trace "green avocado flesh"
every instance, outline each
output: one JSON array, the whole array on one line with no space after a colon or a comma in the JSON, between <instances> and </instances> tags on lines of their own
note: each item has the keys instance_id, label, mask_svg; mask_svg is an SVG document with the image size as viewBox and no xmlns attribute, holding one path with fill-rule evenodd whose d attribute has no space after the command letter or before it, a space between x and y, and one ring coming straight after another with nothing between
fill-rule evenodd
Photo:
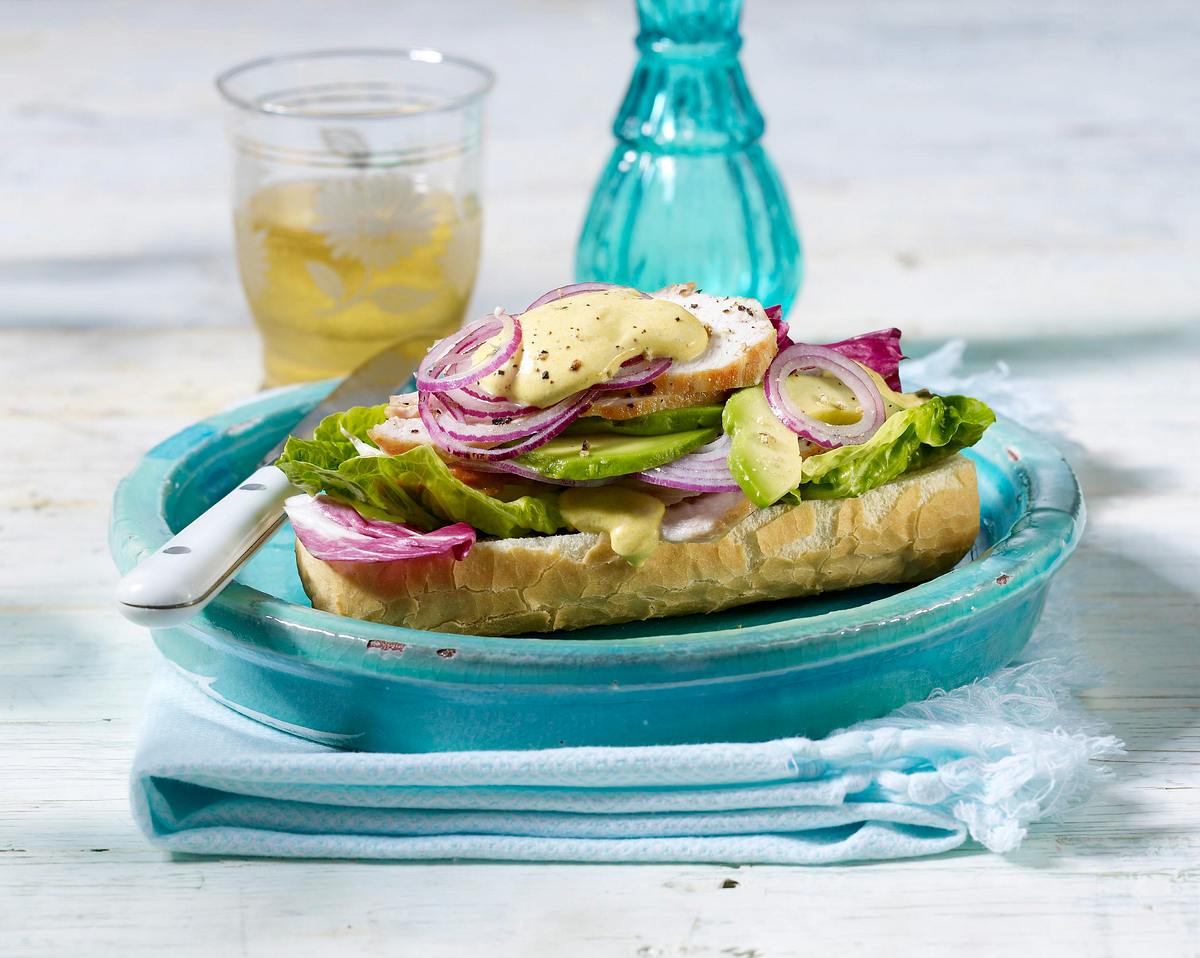
<instances>
[{"instance_id":1,"label":"green avocado flesh","mask_svg":"<svg viewBox=\"0 0 1200 958\"><path fill-rule=\"evenodd\" d=\"M638 436L660 435L718 426L721 421L723 405L709 405L663 410L625 420L610 420L595 416L581 417L564 431L564 435L580 435L610 432Z\"/></svg>"},{"instance_id":2,"label":"green avocado flesh","mask_svg":"<svg viewBox=\"0 0 1200 958\"><path fill-rule=\"evenodd\" d=\"M767 401L762 386L755 386L738 391L726 403L723 419L725 431L731 436L729 467L734 478L750 500L761 509L769 506L800 484L803 460L800 454L798 437L775 416Z\"/></svg>"},{"instance_id":3,"label":"green avocado flesh","mask_svg":"<svg viewBox=\"0 0 1200 958\"><path fill-rule=\"evenodd\" d=\"M578 480L600 479L640 472L672 461L695 450L716 438L719 433L718 426L659 435L629 435L614 433L561 436L512 461L529 467L550 478Z\"/></svg>"}]
</instances>

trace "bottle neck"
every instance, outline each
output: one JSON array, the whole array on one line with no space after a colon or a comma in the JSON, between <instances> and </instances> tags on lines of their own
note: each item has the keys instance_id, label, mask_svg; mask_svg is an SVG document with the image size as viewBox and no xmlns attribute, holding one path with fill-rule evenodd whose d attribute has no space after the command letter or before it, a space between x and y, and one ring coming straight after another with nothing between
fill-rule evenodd
<instances>
[{"instance_id":1,"label":"bottle neck","mask_svg":"<svg viewBox=\"0 0 1200 958\"><path fill-rule=\"evenodd\" d=\"M743 149L762 136L764 123L747 85L738 58L742 42L738 29L742 0L638 0L640 32L635 43L641 55L613 127L615 136L635 149L658 153L681 154L717 153Z\"/></svg>"},{"instance_id":2,"label":"bottle neck","mask_svg":"<svg viewBox=\"0 0 1200 958\"><path fill-rule=\"evenodd\" d=\"M738 26L743 0L636 0L641 34L647 37L656 37L679 44L701 43L723 38L738 40Z\"/></svg>"}]
</instances>

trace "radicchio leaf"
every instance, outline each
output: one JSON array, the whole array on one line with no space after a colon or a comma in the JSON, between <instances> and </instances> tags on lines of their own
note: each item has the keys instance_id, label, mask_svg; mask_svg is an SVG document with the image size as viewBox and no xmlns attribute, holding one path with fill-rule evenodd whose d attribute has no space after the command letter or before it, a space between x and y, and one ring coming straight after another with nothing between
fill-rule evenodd
<instances>
[{"instance_id":1,"label":"radicchio leaf","mask_svg":"<svg viewBox=\"0 0 1200 958\"><path fill-rule=\"evenodd\" d=\"M289 498L284 504L297 538L314 557L322 560L359 563L382 562L449 554L458 560L465 558L476 539L475 529L461 522L430 532L422 532L400 523L364 518L352 507L322 496L315 497L304 494Z\"/></svg>"},{"instance_id":2,"label":"radicchio leaf","mask_svg":"<svg viewBox=\"0 0 1200 958\"><path fill-rule=\"evenodd\" d=\"M782 305L775 305L766 308L765 312L776 331L777 349L782 350L791 344L789 333L789 325L782 318Z\"/></svg>"},{"instance_id":3,"label":"radicchio leaf","mask_svg":"<svg viewBox=\"0 0 1200 958\"><path fill-rule=\"evenodd\" d=\"M898 370L899 362L907 357L902 354L900 345L901 331L895 327L863 334L835 343L825 344L826 348L834 350L846 357L870 368L880 375L892 390L902 391Z\"/></svg>"}]
</instances>

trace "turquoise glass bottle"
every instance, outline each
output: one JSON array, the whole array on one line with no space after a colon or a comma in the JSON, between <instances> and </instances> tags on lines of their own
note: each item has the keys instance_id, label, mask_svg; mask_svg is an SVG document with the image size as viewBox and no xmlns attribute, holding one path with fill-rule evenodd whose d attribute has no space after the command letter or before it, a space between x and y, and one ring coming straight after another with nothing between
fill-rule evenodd
<instances>
[{"instance_id":1,"label":"turquoise glass bottle","mask_svg":"<svg viewBox=\"0 0 1200 958\"><path fill-rule=\"evenodd\" d=\"M765 123L749 90L738 57L742 39L737 29L743 0L638 0L640 58L613 127L618 142L596 186L577 248L576 271L578 281L609 281L651 290L675 282L694 281L707 292L753 296L767 305L780 303L786 312L799 288L802 271L801 249L785 191L761 143Z\"/></svg>"}]
</instances>

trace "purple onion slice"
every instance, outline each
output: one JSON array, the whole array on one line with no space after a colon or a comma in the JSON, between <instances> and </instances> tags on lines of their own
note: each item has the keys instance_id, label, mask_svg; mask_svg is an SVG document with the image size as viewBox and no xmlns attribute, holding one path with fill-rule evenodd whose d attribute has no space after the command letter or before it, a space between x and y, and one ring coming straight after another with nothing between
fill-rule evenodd
<instances>
[{"instance_id":1,"label":"purple onion slice","mask_svg":"<svg viewBox=\"0 0 1200 958\"><path fill-rule=\"evenodd\" d=\"M677 460L636 474L637 478L650 484L671 488L704 493L733 492L741 490L728 468L728 457L731 445L730 437L723 433L716 440Z\"/></svg>"},{"instance_id":2,"label":"purple onion slice","mask_svg":"<svg viewBox=\"0 0 1200 958\"><path fill-rule=\"evenodd\" d=\"M525 313L541 306L565 298L587 292L601 292L614 289L631 288L612 283L596 282L587 282L568 285L551 290L536 299L526 308ZM640 291L633 290L638 293L640 298L649 299L650 296Z\"/></svg>"},{"instance_id":3,"label":"purple onion slice","mask_svg":"<svg viewBox=\"0 0 1200 958\"><path fill-rule=\"evenodd\" d=\"M436 393L471 385L497 370L516 353L522 339L519 321L511 315L499 311L494 314L468 326L456 333L437 342L421 361L415 377L418 390L424 393ZM477 363L472 360L472 353L489 340L501 335L502 341L490 357Z\"/></svg>"},{"instance_id":4,"label":"purple onion slice","mask_svg":"<svg viewBox=\"0 0 1200 958\"><path fill-rule=\"evenodd\" d=\"M644 385L663 375L672 366L673 360L666 358L648 360L643 357L637 357L622 364L620 376L599 385L595 388L605 391L629 389Z\"/></svg>"},{"instance_id":5,"label":"purple onion slice","mask_svg":"<svg viewBox=\"0 0 1200 958\"><path fill-rule=\"evenodd\" d=\"M457 389L449 390L438 394L443 401L462 416L483 420L493 420L504 417L522 416L541 411L537 407L520 405L499 397L492 397L470 387L464 387Z\"/></svg>"},{"instance_id":6,"label":"purple onion slice","mask_svg":"<svg viewBox=\"0 0 1200 958\"><path fill-rule=\"evenodd\" d=\"M483 420L473 416L474 421L467 421L453 405L441 395L423 396L439 418L441 428L453 438L468 442L495 443L513 441L535 433L554 428L565 418L567 425L579 415L579 400L583 393L577 393L553 405L526 415L495 415Z\"/></svg>"},{"instance_id":7,"label":"purple onion slice","mask_svg":"<svg viewBox=\"0 0 1200 958\"><path fill-rule=\"evenodd\" d=\"M766 398L776 416L790 429L802 437L827 448L860 444L872 436L885 420L885 405L877 385L860 365L825 346L796 343L779 352L768 368L763 384ZM831 373L850 389L863 414L857 423L845 425L828 424L808 415L793 402L785 387L786 379L793 374L819 374L826 372Z\"/></svg>"},{"instance_id":8,"label":"purple onion slice","mask_svg":"<svg viewBox=\"0 0 1200 958\"><path fill-rule=\"evenodd\" d=\"M465 459L493 462L512 458L536 448L554 438L590 406L595 396L595 390L585 390L556 405L540 412L536 430L525 431L528 422L517 430L511 429L512 424L501 426L463 423L455 419L452 411L436 394L422 393L419 402L420 417L435 444L454 456ZM505 435L519 439L515 444L488 448L475 446L451 433L451 429L459 433L471 432L471 442L503 442Z\"/></svg>"}]
</instances>

